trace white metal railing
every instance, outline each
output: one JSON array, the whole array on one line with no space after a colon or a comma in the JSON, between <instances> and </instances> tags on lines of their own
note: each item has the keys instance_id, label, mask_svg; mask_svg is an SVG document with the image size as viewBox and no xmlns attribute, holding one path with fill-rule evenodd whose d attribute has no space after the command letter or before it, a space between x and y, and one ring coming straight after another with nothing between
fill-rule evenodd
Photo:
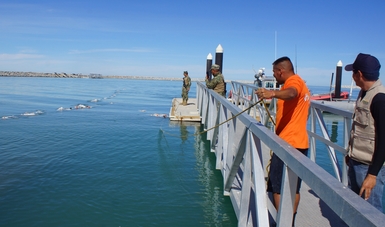
<instances>
[{"instance_id":1,"label":"white metal railing","mask_svg":"<svg viewBox=\"0 0 385 227\"><path fill-rule=\"evenodd\" d=\"M254 85L236 82L234 81L230 81L231 88L229 97L229 101L236 105L243 110L249 107L253 104L259 101L255 91L258 87ZM274 131L274 126L269 120L269 115L265 109L264 103L259 103L261 104L256 105L247 111L249 115L263 123L266 126L270 128ZM272 99L269 103L268 108L269 108L269 112L275 120L276 104L276 99Z\"/></svg>"},{"instance_id":2,"label":"white metal railing","mask_svg":"<svg viewBox=\"0 0 385 227\"><path fill-rule=\"evenodd\" d=\"M275 220L278 226L291 226L297 176L301 178L317 195L324 202L349 226L381 226L385 221L385 215L363 200L334 177L327 172L310 159L300 153L277 136L270 130L246 112L227 122L207 132L207 138L210 142L212 152L216 153L216 168L221 170L224 180L225 194L230 196L238 221L238 226L270 226L269 215ZM237 100L231 102L209 89L208 90L204 84L197 82L197 104L205 129L211 128L237 115L246 107L256 102L252 85L246 85L234 82L232 93L232 99ZM271 155L265 151L270 149L285 162L280 208L286 208L276 211L266 192L265 171L266 165L263 160ZM321 118L320 111L333 111L327 107L322 107L312 102L312 111L315 115L309 118L311 122L315 122L315 116ZM344 151L342 147L326 142L333 150ZM311 140L319 139L327 141L324 137L317 137L311 130ZM315 146L310 148L311 152L310 157L315 157ZM261 112L262 119L265 113ZM341 171L336 172L341 176Z\"/></svg>"},{"instance_id":3,"label":"white metal railing","mask_svg":"<svg viewBox=\"0 0 385 227\"><path fill-rule=\"evenodd\" d=\"M337 156L336 151L340 152L342 156L345 156L347 152L346 149L348 145L352 121L352 112L335 108L328 106L316 101L312 101L311 104L309 118L309 122L310 128L308 132L310 139L310 149L309 157L312 161L316 162L316 141L322 142L326 146L334 174L336 178L346 186L348 185L347 170L347 166L344 160L338 160ZM343 123L342 146L332 142L324 120L324 114L325 112L342 118ZM317 126L319 127L320 135L317 132Z\"/></svg>"}]
</instances>

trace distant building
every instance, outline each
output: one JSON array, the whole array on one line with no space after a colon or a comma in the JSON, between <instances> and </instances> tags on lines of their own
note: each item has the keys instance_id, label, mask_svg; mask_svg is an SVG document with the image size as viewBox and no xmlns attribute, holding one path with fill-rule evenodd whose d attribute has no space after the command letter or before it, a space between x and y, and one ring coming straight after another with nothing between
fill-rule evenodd
<instances>
[{"instance_id":1,"label":"distant building","mask_svg":"<svg viewBox=\"0 0 385 227\"><path fill-rule=\"evenodd\" d=\"M91 73L90 75L89 73L89 78L94 79L102 79L103 78L101 74L97 74Z\"/></svg>"}]
</instances>

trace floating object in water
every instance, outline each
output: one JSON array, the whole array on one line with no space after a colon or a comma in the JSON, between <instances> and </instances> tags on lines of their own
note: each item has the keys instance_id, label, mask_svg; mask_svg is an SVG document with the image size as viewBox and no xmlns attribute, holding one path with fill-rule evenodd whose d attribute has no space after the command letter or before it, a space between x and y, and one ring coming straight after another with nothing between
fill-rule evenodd
<instances>
[{"instance_id":1,"label":"floating object in water","mask_svg":"<svg viewBox=\"0 0 385 227\"><path fill-rule=\"evenodd\" d=\"M92 107L87 105L81 104L76 105L74 108L77 109L81 109L90 108Z\"/></svg>"},{"instance_id":2,"label":"floating object in water","mask_svg":"<svg viewBox=\"0 0 385 227\"><path fill-rule=\"evenodd\" d=\"M17 117L13 115L9 115L11 116L4 116L0 119L6 120L7 119L16 119Z\"/></svg>"},{"instance_id":3,"label":"floating object in water","mask_svg":"<svg viewBox=\"0 0 385 227\"><path fill-rule=\"evenodd\" d=\"M20 115L24 116L32 116L37 115L33 112L26 112Z\"/></svg>"},{"instance_id":4,"label":"floating object in water","mask_svg":"<svg viewBox=\"0 0 385 227\"><path fill-rule=\"evenodd\" d=\"M59 111L72 110L72 107L68 108L60 107L56 110Z\"/></svg>"},{"instance_id":5,"label":"floating object in water","mask_svg":"<svg viewBox=\"0 0 385 227\"><path fill-rule=\"evenodd\" d=\"M159 117L167 118L169 116L166 114L162 114L154 113L156 114L153 114L150 116Z\"/></svg>"},{"instance_id":6,"label":"floating object in water","mask_svg":"<svg viewBox=\"0 0 385 227\"><path fill-rule=\"evenodd\" d=\"M34 112L26 112L20 115L25 116L33 116L40 115L44 114L44 111L38 110Z\"/></svg>"}]
</instances>

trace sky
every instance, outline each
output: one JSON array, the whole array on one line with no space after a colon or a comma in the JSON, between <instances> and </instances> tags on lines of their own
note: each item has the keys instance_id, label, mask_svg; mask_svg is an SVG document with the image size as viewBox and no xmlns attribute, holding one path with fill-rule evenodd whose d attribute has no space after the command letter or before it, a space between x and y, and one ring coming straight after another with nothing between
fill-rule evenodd
<instances>
[{"instance_id":1,"label":"sky","mask_svg":"<svg viewBox=\"0 0 385 227\"><path fill-rule=\"evenodd\" d=\"M277 57L288 56L292 60L297 73L310 85L330 86L332 74L336 72L336 66L339 61L344 65L353 63L358 53L366 53L377 57L383 66L380 72L380 78L385 77L385 0L339 0L286 0L276 1L246 0L242 1L216 0L201 1L197 0L142 0L138 1L120 0L68 0L64 1L38 0L1 0L0 5L0 71L79 73L84 74L97 73L105 75L182 78L185 70L189 72L191 78L205 79L207 56L211 53L214 62L218 44L223 47L223 65L222 72L226 80L254 80L255 71L263 67L267 76L272 75L272 63ZM350 85L352 80L351 72L342 71L342 85Z\"/></svg>"}]
</instances>

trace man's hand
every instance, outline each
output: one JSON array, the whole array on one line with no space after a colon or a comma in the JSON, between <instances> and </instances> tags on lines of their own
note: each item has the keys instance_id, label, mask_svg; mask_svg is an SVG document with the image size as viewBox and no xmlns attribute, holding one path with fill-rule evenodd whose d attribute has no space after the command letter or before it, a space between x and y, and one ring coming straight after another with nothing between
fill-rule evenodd
<instances>
[{"instance_id":1,"label":"man's hand","mask_svg":"<svg viewBox=\"0 0 385 227\"><path fill-rule=\"evenodd\" d=\"M254 92L257 94L257 95L259 99L269 99L274 97L275 95L274 91L265 89L266 88L259 88L259 89Z\"/></svg>"},{"instance_id":2,"label":"man's hand","mask_svg":"<svg viewBox=\"0 0 385 227\"><path fill-rule=\"evenodd\" d=\"M365 200L369 199L370 195L372 190L376 184L376 176L371 174L368 174L364 180L360 190L359 196L363 196L362 195L364 192L364 198Z\"/></svg>"}]
</instances>

